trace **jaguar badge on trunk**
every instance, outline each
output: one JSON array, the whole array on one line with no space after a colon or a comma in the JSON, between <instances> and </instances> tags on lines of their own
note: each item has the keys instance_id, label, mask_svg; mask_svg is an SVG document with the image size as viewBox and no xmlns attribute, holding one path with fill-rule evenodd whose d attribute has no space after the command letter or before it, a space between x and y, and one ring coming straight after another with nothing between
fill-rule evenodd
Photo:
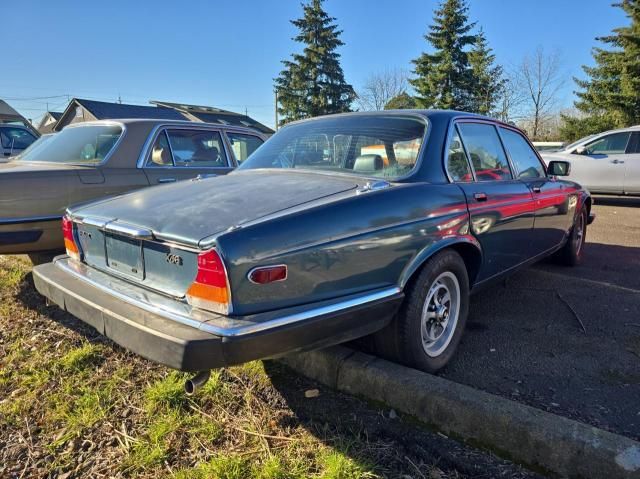
<instances>
[{"instance_id":1,"label":"jaguar badge on trunk","mask_svg":"<svg viewBox=\"0 0 640 479\"><path fill-rule=\"evenodd\" d=\"M167 263L178 266L182 266L183 262L183 260L181 256L176 254L168 253L167 252L166 259L165 257Z\"/></svg>"}]
</instances>

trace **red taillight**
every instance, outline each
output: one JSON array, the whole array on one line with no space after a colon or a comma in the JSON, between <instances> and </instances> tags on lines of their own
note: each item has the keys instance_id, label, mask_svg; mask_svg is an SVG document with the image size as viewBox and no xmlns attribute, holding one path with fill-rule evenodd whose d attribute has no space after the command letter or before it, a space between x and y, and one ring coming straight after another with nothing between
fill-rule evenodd
<instances>
[{"instance_id":1,"label":"red taillight","mask_svg":"<svg viewBox=\"0 0 640 479\"><path fill-rule=\"evenodd\" d=\"M192 306L224 314L229 314L230 297L227 280L227 276L222 260L219 255L214 249L198 254L198 268L196 277L186 294L187 300Z\"/></svg>"},{"instance_id":2,"label":"red taillight","mask_svg":"<svg viewBox=\"0 0 640 479\"><path fill-rule=\"evenodd\" d=\"M79 250L75 240L73 229L73 221L67 216L62 217L62 227L64 243L67 254L74 259L79 260L80 256Z\"/></svg>"},{"instance_id":3,"label":"red taillight","mask_svg":"<svg viewBox=\"0 0 640 479\"><path fill-rule=\"evenodd\" d=\"M250 271L248 275L249 280L257 284L266 284L279 281L283 281L287 279L287 265L275 265L273 266L269 266L256 268Z\"/></svg>"}]
</instances>

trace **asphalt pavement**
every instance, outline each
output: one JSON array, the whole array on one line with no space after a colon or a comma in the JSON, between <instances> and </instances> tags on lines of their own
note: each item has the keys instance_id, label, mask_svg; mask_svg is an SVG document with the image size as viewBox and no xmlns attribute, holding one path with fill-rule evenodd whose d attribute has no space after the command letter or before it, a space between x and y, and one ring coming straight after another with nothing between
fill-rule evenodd
<instances>
[{"instance_id":1,"label":"asphalt pavement","mask_svg":"<svg viewBox=\"0 0 640 479\"><path fill-rule=\"evenodd\" d=\"M517 273L504 283L482 292L472 298L467 329L455 358L441 373L443 377L636 439L640 439L640 199L597 197L595 203L596 221L588 228L584 264L578 267L569 268L546 261Z\"/></svg>"}]
</instances>

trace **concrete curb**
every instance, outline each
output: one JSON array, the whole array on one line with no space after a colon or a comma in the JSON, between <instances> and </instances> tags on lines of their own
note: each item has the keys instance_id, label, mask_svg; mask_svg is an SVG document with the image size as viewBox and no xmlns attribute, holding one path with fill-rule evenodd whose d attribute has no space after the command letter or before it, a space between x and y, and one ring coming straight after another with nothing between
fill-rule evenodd
<instances>
[{"instance_id":1,"label":"concrete curb","mask_svg":"<svg viewBox=\"0 0 640 479\"><path fill-rule=\"evenodd\" d=\"M444 433L533 468L565 477L602 478L640 478L640 443L624 437L435 376L418 371L340 346L284 357L280 361L299 373L340 391L380 402L412 416Z\"/></svg>"}]
</instances>

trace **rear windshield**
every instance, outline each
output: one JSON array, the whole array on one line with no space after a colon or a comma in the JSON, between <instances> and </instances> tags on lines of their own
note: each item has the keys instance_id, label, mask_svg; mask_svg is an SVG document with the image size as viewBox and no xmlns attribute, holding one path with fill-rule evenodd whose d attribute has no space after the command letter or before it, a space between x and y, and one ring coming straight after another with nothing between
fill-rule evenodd
<instances>
[{"instance_id":1,"label":"rear windshield","mask_svg":"<svg viewBox=\"0 0 640 479\"><path fill-rule=\"evenodd\" d=\"M390 178L404 176L414 169L427 128L426 123L415 118L392 116L380 116L372 117L353 115L314 120L291 125L282 129L252 154L239 168L240 170L263 168L289 168L334 171L359 175Z\"/></svg>"},{"instance_id":2,"label":"rear windshield","mask_svg":"<svg viewBox=\"0 0 640 479\"><path fill-rule=\"evenodd\" d=\"M40 147L25 151L18 157L18 161L27 161L61 163L76 163L91 164L100 163L109 153L122 133L122 128L117 125L83 125L81 126L64 128L61 132L54 135Z\"/></svg>"}]
</instances>

